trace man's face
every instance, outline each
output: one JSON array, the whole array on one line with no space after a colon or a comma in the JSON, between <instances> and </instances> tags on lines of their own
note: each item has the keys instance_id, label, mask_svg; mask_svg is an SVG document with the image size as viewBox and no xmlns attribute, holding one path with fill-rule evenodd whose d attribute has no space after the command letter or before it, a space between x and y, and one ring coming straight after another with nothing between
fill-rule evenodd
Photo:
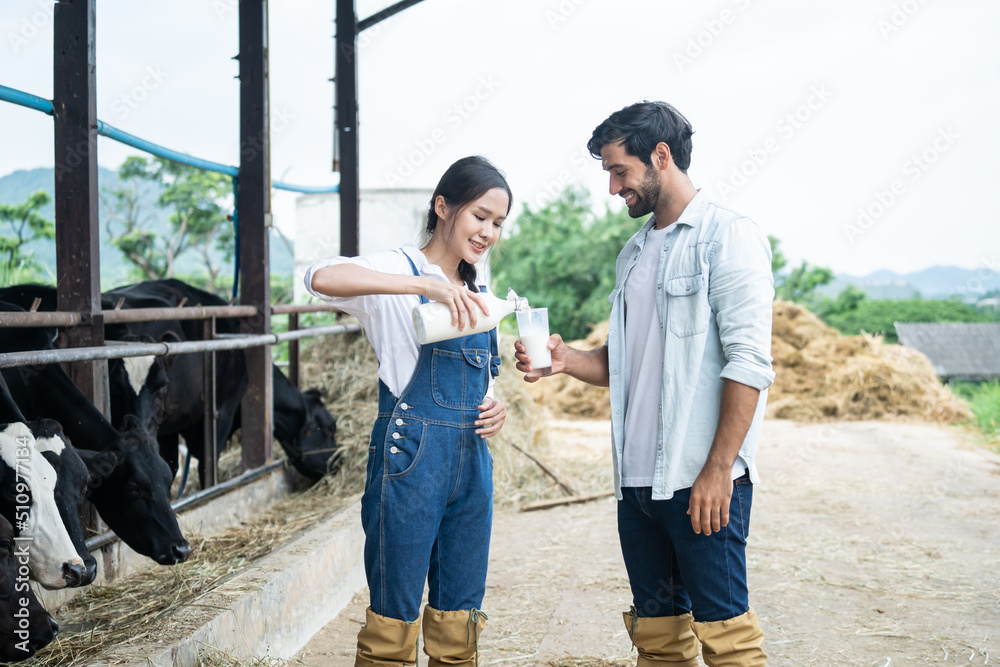
<instances>
[{"instance_id":1,"label":"man's face","mask_svg":"<svg viewBox=\"0 0 1000 667\"><path fill-rule=\"evenodd\" d=\"M656 170L651 166L647 167L638 157L627 154L622 142L606 144L601 151L602 166L610 175L610 194L621 196L625 201L631 218L640 218L653 212L660 200L661 192L661 185L658 179Z\"/></svg>"}]
</instances>

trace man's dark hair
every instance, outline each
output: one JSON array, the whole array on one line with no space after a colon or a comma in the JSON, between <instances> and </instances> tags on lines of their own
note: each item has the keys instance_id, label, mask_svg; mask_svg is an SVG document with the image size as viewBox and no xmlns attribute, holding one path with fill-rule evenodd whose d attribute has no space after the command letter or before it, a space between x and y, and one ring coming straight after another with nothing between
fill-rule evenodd
<instances>
[{"instance_id":1,"label":"man's dark hair","mask_svg":"<svg viewBox=\"0 0 1000 667\"><path fill-rule=\"evenodd\" d=\"M671 105L660 101L643 101L624 108L612 114L596 128L587 144L587 149L595 158L600 159L603 147L611 143L622 142L627 154L637 157L648 167L652 164L651 155L656 145L662 141L669 146L674 164L684 173L689 169L691 155L693 130L688 120Z\"/></svg>"}]
</instances>

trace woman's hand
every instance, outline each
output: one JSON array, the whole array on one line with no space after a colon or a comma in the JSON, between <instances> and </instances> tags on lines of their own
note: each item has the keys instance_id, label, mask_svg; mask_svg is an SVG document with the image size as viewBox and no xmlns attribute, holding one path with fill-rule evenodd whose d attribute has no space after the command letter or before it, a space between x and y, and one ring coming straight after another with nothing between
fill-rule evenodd
<instances>
[{"instance_id":1,"label":"woman's hand","mask_svg":"<svg viewBox=\"0 0 1000 667\"><path fill-rule=\"evenodd\" d=\"M484 438L492 437L498 433L505 422L507 414L504 405L501 401L487 397L483 400L482 404L478 407L480 411L479 418L475 423L476 426L481 426L474 432Z\"/></svg>"},{"instance_id":2,"label":"woman's hand","mask_svg":"<svg viewBox=\"0 0 1000 667\"><path fill-rule=\"evenodd\" d=\"M470 290L464 285L460 286L425 277L426 285L423 293L428 299L448 305L451 312L453 326L457 324L459 331L465 328L466 322L473 329L476 325L479 312L476 305L482 310L484 314L489 315L488 308L481 294Z\"/></svg>"}]
</instances>

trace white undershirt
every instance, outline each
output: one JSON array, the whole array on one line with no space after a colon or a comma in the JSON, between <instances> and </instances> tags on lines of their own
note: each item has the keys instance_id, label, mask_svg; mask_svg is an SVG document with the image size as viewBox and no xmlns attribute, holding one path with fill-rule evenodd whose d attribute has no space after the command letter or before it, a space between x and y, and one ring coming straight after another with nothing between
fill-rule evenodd
<instances>
[{"instance_id":1,"label":"white undershirt","mask_svg":"<svg viewBox=\"0 0 1000 667\"><path fill-rule=\"evenodd\" d=\"M658 444L660 391L663 380L663 334L659 326L659 316L656 305L656 283L660 254L666 234L674 225L660 229L649 229L641 253L627 277L624 289L625 313L625 347L629 352L624 369L625 404L626 408L622 468L622 486L630 487L652 486Z\"/></svg>"},{"instance_id":2,"label":"white undershirt","mask_svg":"<svg viewBox=\"0 0 1000 667\"><path fill-rule=\"evenodd\" d=\"M337 257L319 261L308 269L304 278L305 285L310 294L357 318L372 346L379 362L378 376L397 398L408 384L416 368L420 345L417 341L412 321L412 309L420 303L420 295L402 294L334 297L318 293L312 287L312 277L318 269L328 266L348 263L384 273L406 275L413 275L407 256L412 260L421 276L449 282L440 267L429 262L419 248L411 243L400 248L380 251L358 257ZM486 396L493 397L494 378L490 376ZM481 282L477 275L477 285Z\"/></svg>"}]
</instances>

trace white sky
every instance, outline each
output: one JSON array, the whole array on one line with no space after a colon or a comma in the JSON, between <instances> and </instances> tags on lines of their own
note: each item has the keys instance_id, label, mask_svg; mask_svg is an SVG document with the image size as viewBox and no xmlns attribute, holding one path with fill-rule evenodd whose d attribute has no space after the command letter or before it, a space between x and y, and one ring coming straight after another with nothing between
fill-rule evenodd
<instances>
[{"instance_id":1,"label":"white sky","mask_svg":"<svg viewBox=\"0 0 1000 667\"><path fill-rule=\"evenodd\" d=\"M604 172L583 150L593 128L613 111L643 98L671 101L696 128L691 179L778 237L789 257L860 275L883 267L904 272L941 264L1000 271L1000 221L988 199L998 173L1000 78L1000 4L992 0L841 0L837 3L796 0L427 0L363 34L359 59L362 187L432 187L447 165L464 154L485 154L507 173L515 195L515 213L572 180L592 189L595 204L611 203ZM102 0L98 6L98 117L116 127L175 149L231 165L238 161L237 23L236 0L173 0L167 3ZM334 0L270 2L272 139L272 177L302 184L334 184L331 162ZM51 99L51 0L4 0L0 5L0 83ZM51 118L0 102L0 174L53 164ZM113 169L133 150L101 138L98 161ZM273 202L277 224L290 229L294 195L276 192ZM365 17L391 2L358 0L358 16ZM874 217L857 224L860 207L871 208Z\"/></svg>"}]
</instances>

